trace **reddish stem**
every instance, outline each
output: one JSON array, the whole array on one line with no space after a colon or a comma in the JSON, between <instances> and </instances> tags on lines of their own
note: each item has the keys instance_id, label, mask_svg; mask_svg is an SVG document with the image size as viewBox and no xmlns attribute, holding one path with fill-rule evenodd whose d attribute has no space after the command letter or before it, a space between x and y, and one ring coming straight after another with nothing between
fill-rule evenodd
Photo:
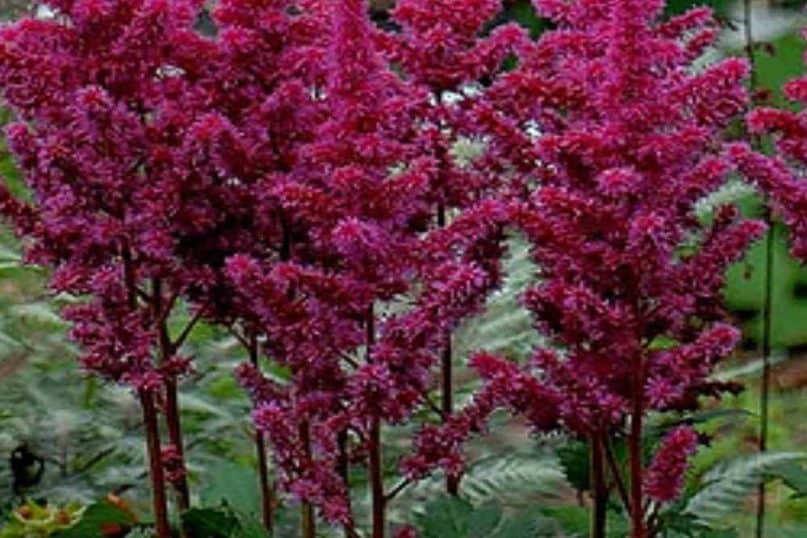
<instances>
[{"instance_id":1,"label":"reddish stem","mask_svg":"<svg viewBox=\"0 0 807 538\"><path fill-rule=\"evenodd\" d=\"M184 445L178 399L178 389L176 379L170 376L166 376L165 385L165 417L169 440L177 452L182 469L186 469ZM171 359L174 351L167 329L167 317L165 310L171 308L170 304L163 306L162 287L160 279L153 279L153 301L154 319L159 320L158 333L158 339L160 363L164 364ZM190 494L186 476L184 472L173 484L177 494L177 505L181 513L187 511L190 507Z\"/></svg>"},{"instance_id":2,"label":"reddish stem","mask_svg":"<svg viewBox=\"0 0 807 538\"><path fill-rule=\"evenodd\" d=\"M595 433L591 438L590 465L591 463L591 489L593 504L593 512L591 522L591 538L606 538L607 509L608 493L604 472L604 457L603 442L599 433Z\"/></svg>"},{"instance_id":3,"label":"reddish stem","mask_svg":"<svg viewBox=\"0 0 807 538\"><path fill-rule=\"evenodd\" d=\"M442 400L441 411L441 417L444 422L453 414L453 381L452 344L451 335L448 333L441 358L441 396ZM462 475L454 475L448 474L446 477L446 490L449 495L457 496L459 492L459 486ZM444 204L440 201L437 208L437 226L441 228L445 227L447 222L446 215L446 210ZM443 152L439 152L441 167L444 167L446 156ZM436 97L441 100L441 94Z\"/></svg>"},{"instance_id":4,"label":"reddish stem","mask_svg":"<svg viewBox=\"0 0 807 538\"><path fill-rule=\"evenodd\" d=\"M383 488L382 461L380 427L380 420L374 417L371 422L369 456L371 489L372 499L372 538L383 538L385 533L385 504L386 500Z\"/></svg>"},{"instance_id":5,"label":"reddish stem","mask_svg":"<svg viewBox=\"0 0 807 538\"><path fill-rule=\"evenodd\" d=\"M629 440L629 453L631 476L631 538L646 538L647 534L645 526L643 500L642 482L643 466L642 436L643 402L643 363L641 355L638 353L633 365L632 380L632 407Z\"/></svg>"},{"instance_id":6,"label":"reddish stem","mask_svg":"<svg viewBox=\"0 0 807 538\"><path fill-rule=\"evenodd\" d=\"M261 497L261 507L262 521L265 529L270 535L273 533L274 509L275 501L274 496L273 487L270 483L267 459L266 454L266 445L264 436L262 432L256 430L255 437L255 442L258 461L259 473L259 485ZM249 337L249 357L252 365L259 370L260 366L258 358L259 354L257 336L253 333Z\"/></svg>"},{"instance_id":7,"label":"reddish stem","mask_svg":"<svg viewBox=\"0 0 807 538\"><path fill-rule=\"evenodd\" d=\"M152 497L155 522L155 530L157 538L170 538L171 534L168 519L165 479L162 465L157 413L153 393L146 391L140 391L140 398L144 421L149 468L152 490Z\"/></svg>"},{"instance_id":8,"label":"reddish stem","mask_svg":"<svg viewBox=\"0 0 807 538\"><path fill-rule=\"evenodd\" d=\"M446 343L442 355L442 395L441 408L442 416L444 423L453 414L453 384L452 361L452 345L450 334L446 339ZM446 474L446 490L449 495L457 496L459 492L459 487L461 475Z\"/></svg>"},{"instance_id":9,"label":"reddish stem","mask_svg":"<svg viewBox=\"0 0 807 538\"><path fill-rule=\"evenodd\" d=\"M383 468L381 438L381 425L379 417L371 417L369 436L369 474L371 488L372 510L372 538L383 538L385 533L385 510L386 498L383 486ZM373 362L372 352L375 342L375 325L374 308L371 303L368 308L366 323L366 359L369 364Z\"/></svg>"},{"instance_id":10,"label":"reddish stem","mask_svg":"<svg viewBox=\"0 0 807 538\"><path fill-rule=\"evenodd\" d=\"M338 472L344 484L347 495L347 499L348 505L350 505L349 484L349 473L350 469L349 452L349 438L347 429L338 433L337 441L339 449ZM356 536L355 530L351 527L346 525L344 529L346 538L350 538ZM352 510L349 506L351 512Z\"/></svg>"},{"instance_id":11,"label":"reddish stem","mask_svg":"<svg viewBox=\"0 0 807 538\"><path fill-rule=\"evenodd\" d=\"M301 528L302 538L316 538L316 525L313 507L310 502L304 502L301 507ZM299 427L299 434L305 450L306 464L310 464L311 456L311 449L310 428L308 422L304 420Z\"/></svg>"},{"instance_id":12,"label":"reddish stem","mask_svg":"<svg viewBox=\"0 0 807 538\"><path fill-rule=\"evenodd\" d=\"M631 504L630 500L621 471L614 456L608 437L606 436L603 440L604 452L610 471L625 509L630 514L631 512Z\"/></svg>"}]
</instances>

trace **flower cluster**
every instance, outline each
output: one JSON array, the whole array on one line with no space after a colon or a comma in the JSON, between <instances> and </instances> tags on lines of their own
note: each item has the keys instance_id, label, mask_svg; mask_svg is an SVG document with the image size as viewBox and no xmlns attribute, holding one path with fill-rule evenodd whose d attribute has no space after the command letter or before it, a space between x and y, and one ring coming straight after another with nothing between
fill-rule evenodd
<instances>
[{"instance_id":1,"label":"flower cluster","mask_svg":"<svg viewBox=\"0 0 807 538\"><path fill-rule=\"evenodd\" d=\"M690 426L680 426L667 434L662 441L660 447L646 471L644 478L644 487L649 498L658 502L670 502L675 500L680 494L684 483L685 473L688 466L687 458L696 452L698 441L697 433Z\"/></svg>"},{"instance_id":2,"label":"flower cluster","mask_svg":"<svg viewBox=\"0 0 807 538\"><path fill-rule=\"evenodd\" d=\"M259 238L261 248L227 258L226 271L245 316L251 317L263 336L266 354L292 371L289 384L278 384L262 378L253 367L243 367L239 374L255 399L255 422L269 436L284 487L302 500L318 507L326 521L353 526L345 472L346 461L378 465L381 425L406 421L431 388L433 366L440 357L445 338L464 317L479 310L487 293L499 282L498 246L506 215L495 202L471 201L466 212L441 228L429 231L435 210L434 179L440 173L436 157L424 149L424 124L429 121L428 92L398 77L375 46L376 31L371 25L363 1L352 0L325 7L333 32L330 40L315 53L324 68L324 77L310 76L294 96L299 104L284 120L283 130L296 132L297 145L275 148L273 171L265 176L263 186L280 226L277 234L265 233ZM387 502L374 496L374 504Z\"/></svg>"},{"instance_id":3,"label":"flower cluster","mask_svg":"<svg viewBox=\"0 0 807 538\"><path fill-rule=\"evenodd\" d=\"M120 0L115 2L81 1L49 1L50 12L42 18L26 18L0 29L0 85L5 103L14 113L16 121L7 127L7 139L33 200L13 200L4 190L2 208L25 239L27 261L52 268L50 287L87 299L67 309L63 315L74 324L70 335L82 346L82 367L107 379L128 385L140 396L146 417L159 532L168 529L159 491L165 470L178 485L181 506L187 507L189 497L183 473L173 472L184 467L176 392L177 379L190 368L190 361L179 353L186 331L175 337L168 332L168 321L178 297L199 282L198 270L185 257L185 246L217 230L220 215L215 208L222 199L222 184L207 176L200 182L199 150L210 130L204 114L211 89L197 84L197 77L207 69L211 45L193 29L201 1ZM165 400L164 409L173 452L169 469L162 470L155 412L155 400Z\"/></svg>"},{"instance_id":4,"label":"flower cluster","mask_svg":"<svg viewBox=\"0 0 807 538\"><path fill-rule=\"evenodd\" d=\"M744 176L753 182L767 195L774 211L790 229L792 253L797 259L803 260L807 259L807 175L807 112L765 107L760 107L751 111L746 118L750 133L760 136L769 132L774 137L778 155L771 157L755 151L746 143L737 143L729 148L729 156L735 163ZM807 76L787 82L783 88L784 95L793 102L802 105L807 104Z\"/></svg>"},{"instance_id":5,"label":"flower cluster","mask_svg":"<svg viewBox=\"0 0 807 538\"><path fill-rule=\"evenodd\" d=\"M163 377L179 374L186 361L176 359L176 349L167 349L162 366L152 361L152 351L159 346L160 334L174 298L196 278L182 258L182 242L209 232L217 218L197 200L214 198L210 184L196 183L192 168L197 137L205 136L197 121L206 93L193 88L193 73L203 69L207 46L192 30L199 2L53 2L54 16L48 20L25 19L1 30L0 76L5 100L20 120L7 128L7 137L37 204L26 209L17 202L6 210L28 239L27 260L54 268L50 286L56 291L91 296L91 302L70 309L65 315L76 323L73 336L85 346L84 367L116 381L125 381L137 389L157 389Z\"/></svg>"},{"instance_id":6,"label":"flower cluster","mask_svg":"<svg viewBox=\"0 0 807 538\"><path fill-rule=\"evenodd\" d=\"M716 390L706 381L715 363L730 353L740 334L726 323L720 294L725 270L765 228L762 223L741 218L734 207L721 208L712 225L705 228L694 216L692 204L724 183L731 167L721 148L721 131L746 108L747 97L743 84L748 68L742 60L727 59L696 72L690 64L717 34L708 10L695 10L666 22L657 22L663 3L631 0L576 2L542 0L534 4L558 26L522 51L518 67L495 81L483 106L492 107L504 123L526 133L531 126L541 133L532 141L523 139L524 155L533 153L532 189L525 200L510 202L512 219L531 243L540 282L523 293L523 304L534 316L536 329L551 340L553 349L538 349L524 371L502 358L489 357L477 362L480 375L491 383L507 385L501 404L527 416L538 430L559 426L592 440L629 426L640 432L643 415L651 409L675 409L691 403L699 390ZM534 388L521 398L523 375L533 376ZM469 426L462 432L447 431L443 439L467 437ZM633 503L643 503L641 488ZM425 437L441 437L427 430ZM446 463L434 456L433 464Z\"/></svg>"}]
</instances>

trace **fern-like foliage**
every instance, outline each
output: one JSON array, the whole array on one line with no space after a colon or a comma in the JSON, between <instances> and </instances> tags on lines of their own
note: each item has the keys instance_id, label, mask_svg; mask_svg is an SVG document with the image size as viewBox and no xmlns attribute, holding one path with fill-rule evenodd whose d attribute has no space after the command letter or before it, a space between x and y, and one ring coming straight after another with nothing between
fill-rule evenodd
<instances>
[{"instance_id":1,"label":"fern-like foliage","mask_svg":"<svg viewBox=\"0 0 807 538\"><path fill-rule=\"evenodd\" d=\"M529 247L519 236L509 239L509 253L504 264L505 278L501 288L488 301L485 312L469 321L459 330L456 339L457 357L465 357L470 353L483 349L490 352L497 353L513 358L523 359L527 357L536 344L540 343L540 338L532 326L532 322L528 313L519 303L519 295L534 278L536 267L529 258Z\"/></svg>"},{"instance_id":2,"label":"fern-like foliage","mask_svg":"<svg viewBox=\"0 0 807 538\"><path fill-rule=\"evenodd\" d=\"M470 464L461 482L460 493L463 498L476 505L495 500L510 509L520 509L528 506L543 505L550 501L557 501L564 497L573 496L574 489L570 486L566 478L560 461L551 449L536 448L531 450L505 450L480 457ZM411 487L397 504L401 513L397 516L405 516L412 512L422 512L425 501L439 496L445 489L443 474L437 474Z\"/></svg>"},{"instance_id":3,"label":"fern-like foliage","mask_svg":"<svg viewBox=\"0 0 807 538\"><path fill-rule=\"evenodd\" d=\"M701 481L703 485L688 501L684 513L694 516L699 522L714 528L720 528L726 526L726 517L736 510L761 481L770 478L781 477L779 471L785 463L801 463L807 461L807 453L799 452L769 452L738 458L724 464L717 465L704 475Z\"/></svg>"}]
</instances>

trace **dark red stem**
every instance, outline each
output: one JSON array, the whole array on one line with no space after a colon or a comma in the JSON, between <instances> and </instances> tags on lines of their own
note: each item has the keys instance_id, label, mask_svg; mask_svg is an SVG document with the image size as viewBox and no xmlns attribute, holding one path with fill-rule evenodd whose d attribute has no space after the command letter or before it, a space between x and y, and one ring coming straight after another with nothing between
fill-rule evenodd
<instances>
[{"instance_id":1,"label":"dark red stem","mask_svg":"<svg viewBox=\"0 0 807 538\"><path fill-rule=\"evenodd\" d=\"M265 529L270 535L273 533L274 511L275 502L273 488L269 476L265 438L262 432L256 430L255 435L255 442L258 461L259 473L259 484L261 499L261 509L262 521ZM258 358L259 356L259 346L255 332L249 336L249 357L252 365L259 370L260 366Z\"/></svg>"},{"instance_id":2,"label":"dark red stem","mask_svg":"<svg viewBox=\"0 0 807 538\"><path fill-rule=\"evenodd\" d=\"M632 406L629 439L629 448L631 493L631 538L647 538L644 515L642 482L643 466L642 434L643 410L643 362L641 354L638 353L633 365L632 380Z\"/></svg>"},{"instance_id":3,"label":"dark red stem","mask_svg":"<svg viewBox=\"0 0 807 538\"><path fill-rule=\"evenodd\" d=\"M368 448L369 454L369 474L371 490L372 508L372 538L383 538L385 533L385 518L386 498L383 485L383 468L381 438L381 424L379 416L375 416L370 419L369 444ZM369 364L373 361L372 353L375 342L375 319L374 308L372 304L368 308L366 323L366 359Z\"/></svg>"},{"instance_id":4,"label":"dark red stem","mask_svg":"<svg viewBox=\"0 0 807 538\"><path fill-rule=\"evenodd\" d=\"M301 507L301 534L302 538L316 538L316 526L314 510L312 504L308 502L304 502ZM309 464L311 459L311 448L310 427L307 420L299 425L300 438L305 450L305 456L308 461L305 463Z\"/></svg>"},{"instance_id":5,"label":"dark red stem","mask_svg":"<svg viewBox=\"0 0 807 538\"><path fill-rule=\"evenodd\" d=\"M160 442L157 413L153 393L146 391L140 391L140 399L143 413L149 469L152 491L153 508L155 523L156 538L170 538L171 534L168 521L168 517L164 471L162 465Z\"/></svg>"},{"instance_id":6,"label":"dark red stem","mask_svg":"<svg viewBox=\"0 0 807 538\"><path fill-rule=\"evenodd\" d=\"M446 340L441 357L441 417L444 422L453 414L453 384L452 343L451 334L447 334ZM450 495L457 496L459 493L460 475L449 475L446 476L446 492ZM446 226L446 210L444 204L440 202L437 209L437 226L441 228ZM440 151L441 167L444 166L444 159L447 157ZM440 94L437 99L441 99Z\"/></svg>"},{"instance_id":7,"label":"dark red stem","mask_svg":"<svg viewBox=\"0 0 807 538\"><path fill-rule=\"evenodd\" d=\"M347 495L348 504L350 504L350 497L349 493L350 489L349 478L350 467L349 454L349 438L347 430L342 430L337 437L337 441L339 449L338 472L344 484ZM356 534L355 530L350 526L345 526L345 536L348 538L353 538Z\"/></svg>"},{"instance_id":8,"label":"dark red stem","mask_svg":"<svg viewBox=\"0 0 807 538\"><path fill-rule=\"evenodd\" d=\"M444 422L453 414L453 383L452 360L452 347L451 336L448 334L442 355L442 394L441 409ZM459 492L459 487L461 476L449 474L446 477L446 490L449 495L457 496Z\"/></svg>"},{"instance_id":9,"label":"dark red stem","mask_svg":"<svg viewBox=\"0 0 807 538\"><path fill-rule=\"evenodd\" d=\"M176 379L171 376L166 376L165 385L165 418L170 442L175 448L178 454L181 466L185 469L185 455L178 399L178 389ZM167 329L167 316L163 309L170 309L171 305L164 305L163 301L161 280L153 279L153 301L154 319L159 320L158 333L158 339L160 362L164 364L171 359L174 351ZM177 494L177 505L181 513L187 511L190 506L190 494L186 476L183 474L173 485Z\"/></svg>"},{"instance_id":10,"label":"dark red stem","mask_svg":"<svg viewBox=\"0 0 807 538\"><path fill-rule=\"evenodd\" d=\"M591 522L591 538L606 538L607 509L608 493L604 470L604 455L603 442L599 433L595 433L591 438L590 462L591 474L591 490L593 505L593 510Z\"/></svg>"},{"instance_id":11,"label":"dark red stem","mask_svg":"<svg viewBox=\"0 0 807 538\"><path fill-rule=\"evenodd\" d=\"M170 529L168 521L168 513L164 472L162 461L161 447L157 412L153 392L141 390L139 396L142 410L146 441L147 455L151 485L156 538L170 538ZM133 311L138 307L136 288L136 276L129 246L124 242L121 249L124 283L126 288L129 308Z\"/></svg>"}]
</instances>

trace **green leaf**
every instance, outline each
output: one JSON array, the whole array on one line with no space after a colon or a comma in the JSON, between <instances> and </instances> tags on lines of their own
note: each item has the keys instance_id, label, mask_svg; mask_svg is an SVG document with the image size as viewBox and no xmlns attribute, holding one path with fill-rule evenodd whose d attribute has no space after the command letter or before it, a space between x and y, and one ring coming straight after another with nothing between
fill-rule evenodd
<instances>
[{"instance_id":1,"label":"green leaf","mask_svg":"<svg viewBox=\"0 0 807 538\"><path fill-rule=\"evenodd\" d=\"M521 512L512 517L505 518L501 504L497 501L490 501L476 508L465 499L442 495L427 504L424 513L416 518L423 538L526 538L542 536L554 536L560 528L556 521L538 514L532 509Z\"/></svg>"},{"instance_id":2,"label":"green leaf","mask_svg":"<svg viewBox=\"0 0 807 538\"><path fill-rule=\"evenodd\" d=\"M261 522L255 517L249 516L242 514L238 514L239 526L233 537L234 538L266 538L268 535Z\"/></svg>"},{"instance_id":3,"label":"green leaf","mask_svg":"<svg viewBox=\"0 0 807 538\"><path fill-rule=\"evenodd\" d=\"M557 454L560 461L563 466L564 472L569 483L578 491L588 491L590 486L590 479L589 475L590 463L589 445L586 442L574 440L569 441L557 449Z\"/></svg>"},{"instance_id":4,"label":"green leaf","mask_svg":"<svg viewBox=\"0 0 807 538\"><path fill-rule=\"evenodd\" d=\"M466 536L469 538L489 538L498 526L502 519L502 506L495 500L487 503L476 509L472 514L469 520L469 531Z\"/></svg>"},{"instance_id":5,"label":"green leaf","mask_svg":"<svg viewBox=\"0 0 807 538\"><path fill-rule=\"evenodd\" d=\"M807 454L798 452L770 452L738 458L725 464L716 466L704 476L702 482L704 486L690 498L683 513L693 515L700 522L712 528L726 528L725 518L740 506L748 494L756 488L760 481L774 473L778 467L786 463L804 462L807 458Z\"/></svg>"},{"instance_id":6,"label":"green leaf","mask_svg":"<svg viewBox=\"0 0 807 538\"><path fill-rule=\"evenodd\" d=\"M229 462L221 462L212 466L207 474L208 479L201 491L202 505L214 506L225 503L236 512L247 515L254 515L259 513L259 497L256 474L252 468Z\"/></svg>"},{"instance_id":7,"label":"green leaf","mask_svg":"<svg viewBox=\"0 0 807 538\"><path fill-rule=\"evenodd\" d=\"M473 502L481 503L494 497L507 506L523 506L535 501L538 496L554 498L560 490L568 487L562 466L556 455L550 451L536 448L532 450L522 450L506 452L481 458L470 465L461 483L461 492Z\"/></svg>"},{"instance_id":8,"label":"green leaf","mask_svg":"<svg viewBox=\"0 0 807 538\"><path fill-rule=\"evenodd\" d=\"M194 536L203 536L207 538L231 538L240 526L237 516L228 507L224 506L219 508L194 508L189 510L182 515L183 524L191 531Z\"/></svg>"},{"instance_id":9,"label":"green leaf","mask_svg":"<svg viewBox=\"0 0 807 538\"><path fill-rule=\"evenodd\" d=\"M133 521L130 515L107 501L103 500L95 503L87 507L78 523L66 530L54 535L55 538L104 538L103 529L105 525L118 525L125 526L132 525Z\"/></svg>"},{"instance_id":10,"label":"green leaf","mask_svg":"<svg viewBox=\"0 0 807 538\"><path fill-rule=\"evenodd\" d=\"M533 510L520 513L505 520L498 530L491 536L494 538L526 538L556 536L560 536L561 530L560 525L553 519L537 514Z\"/></svg>"},{"instance_id":11,"label":"green leaf","mask_svg":"<svg viewBox=\"0 0 807 538\"><path fill-rule=\"evenodd\" d=\"M572 533L576 536L587 536L589 528L589 513L587 509L577 506L558 506L560 507L544 508L541 512L545 515L557 521L562 529L567 533Z\"/></svg>"},{"instance_id":12,"label":"green leaf","mask_svg":"<svg viewBox=\"0 0 807 538\"><path fill-rule=\"evenodd\" d=\"M805 460L800 461L784 461L775 465L765 473L768 478L779 478L790 488L794 490L795 497L802 497L807 495L807 469L805 469Z\"/></svg>"},{"instance_id":13,"label":"green leaf","mask_svg":"<svg viewBox=\"0 0 807 538\"><path fill-rule=\"evenodd\" d=\"M423 538L467 538L470 527L469 519L474 510L473 506L468 501L452 496L441 496L427 503L425 514L419 517L418 521L423 533Z\"/></svg>"}]
</instances>

